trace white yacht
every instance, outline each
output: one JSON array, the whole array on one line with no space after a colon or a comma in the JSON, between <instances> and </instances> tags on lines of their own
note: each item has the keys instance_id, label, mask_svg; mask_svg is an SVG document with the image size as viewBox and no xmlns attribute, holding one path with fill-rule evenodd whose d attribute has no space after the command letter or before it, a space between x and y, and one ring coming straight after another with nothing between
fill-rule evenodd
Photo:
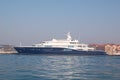
<instances>
[{"instance_id":1,"label":"white yacht","mask_svg":"<svg viewBox=\"0 0 120 80\"><path fill-rule=\"evenodd\" d=\"M67 33L67 37L66 39L62 39L58 40L59 39L53 39L50 41L43 41L42 43L31 45L33 46L25 46L15 47L15 49L19 52L17 53L24 54L66 54L64 55L69 54L85 55L103 55L107 54L103 51L97 51L93 48L88 46L88 44L79 43L79 41L77 40L72 40L72 38L70 34L71 33Z\"/></svg>"}]
</instances>

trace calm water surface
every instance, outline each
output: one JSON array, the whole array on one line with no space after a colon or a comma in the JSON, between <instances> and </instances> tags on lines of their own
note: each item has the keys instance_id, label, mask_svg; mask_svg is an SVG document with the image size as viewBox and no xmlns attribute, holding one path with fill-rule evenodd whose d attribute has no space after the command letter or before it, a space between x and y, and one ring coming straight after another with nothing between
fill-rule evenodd
<instances>
[{"instance_id":1,"label":"calm water surface","mask_svg":"<svg viewBox=\"0 0 120 80\"><path fill-rule=\"evenodd\" d=\"M120 56L57 56L37 55L8 55L0 54L0 80L120 80Z\"/></svg>"}]
</instances>

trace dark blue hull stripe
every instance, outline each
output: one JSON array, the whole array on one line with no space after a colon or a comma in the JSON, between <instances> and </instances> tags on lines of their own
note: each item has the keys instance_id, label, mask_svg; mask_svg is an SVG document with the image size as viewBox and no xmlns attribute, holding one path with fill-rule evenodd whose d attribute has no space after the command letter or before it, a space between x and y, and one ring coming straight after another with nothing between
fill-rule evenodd
<instances>
[{"instance_id":1,"label":"dark blue hull stripe","mask_svg":"<svg viewBox=\"0 0 120 80\"><path fill-rule=\"evenodd\" d=\"M15 47L15 48L19 55L20 54L52 54L65 55L73 54L74 55L105 55L107 54L103 51L81 51L75 50L64 48L45 48L31 47Z\"/></svg>"}]
</instances>

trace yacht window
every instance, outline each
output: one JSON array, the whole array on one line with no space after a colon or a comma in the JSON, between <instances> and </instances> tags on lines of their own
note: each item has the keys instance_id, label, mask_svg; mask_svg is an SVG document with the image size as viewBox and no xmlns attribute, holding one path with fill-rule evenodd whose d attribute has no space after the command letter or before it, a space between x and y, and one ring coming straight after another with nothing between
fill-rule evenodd
<instances>
[{"instance_id":1,"label":"yacht window","mask_svg":"<svg viewBox=\"0 0 120 80\"><path fill-rule=\"evenodd\" d=\"M83 46L79 46L77 47L81 47Z\"/></svg>"},{"instance_id":2,"label":"yacht window","mask_svg":"<svg viewBox=\"0 0 120 80\"><path fill-rule=\"evenodd\" d=\"M70 42L70 44L76 44L76 42Z\"/></svg>"},{"instance_id":3,"label":"yacht window","mask_svg":"<svg viewBox=\"0 0 120 80\"><path fill-rule=\"evenodd\" d=\"M45 45L45 47L53 47L50 45Z\"/></svg>"},{"instance_id":4,"label":"yacht window","mask_svg":"<svg viewBox=\"0 0 120 80\"><path fill-rule=\"evenodd\" d=\"M67 47L72 48L75 46L70 45Z\"/></svg>"},{"instance_id":5,"label":"yacht window","mask_svg":"<svg viewBox=\"0 0 120 80\"><path fill-rule=\"evenodd\" d=\"M85 47L87 46L82 46Z\"/></svg>"}]
</instances>

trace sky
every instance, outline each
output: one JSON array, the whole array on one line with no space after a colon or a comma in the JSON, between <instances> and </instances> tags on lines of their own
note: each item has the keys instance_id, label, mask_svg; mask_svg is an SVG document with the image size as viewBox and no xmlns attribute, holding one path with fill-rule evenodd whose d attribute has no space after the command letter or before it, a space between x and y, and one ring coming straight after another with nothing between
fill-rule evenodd
<instances>
[{"instance_id":1,"label":"sky","mask_svg":"<svg viewBox=\"0 0 120 80\"><path fill-rule=\"evenodd\" d=\"M66 33L70 32L73 39L77 39L82 43L89 43L87 44L96 43L101 43L99 44L107 43L111 43L120 44L120 0L0 0L0 44L20 45L19 44L21 41L22 45L31 45L36 43L40 43L41 41L45 41L50 40L53 38L59 39L64 38L62 39L66 38Z\"/></svg>"}]
</instances>

